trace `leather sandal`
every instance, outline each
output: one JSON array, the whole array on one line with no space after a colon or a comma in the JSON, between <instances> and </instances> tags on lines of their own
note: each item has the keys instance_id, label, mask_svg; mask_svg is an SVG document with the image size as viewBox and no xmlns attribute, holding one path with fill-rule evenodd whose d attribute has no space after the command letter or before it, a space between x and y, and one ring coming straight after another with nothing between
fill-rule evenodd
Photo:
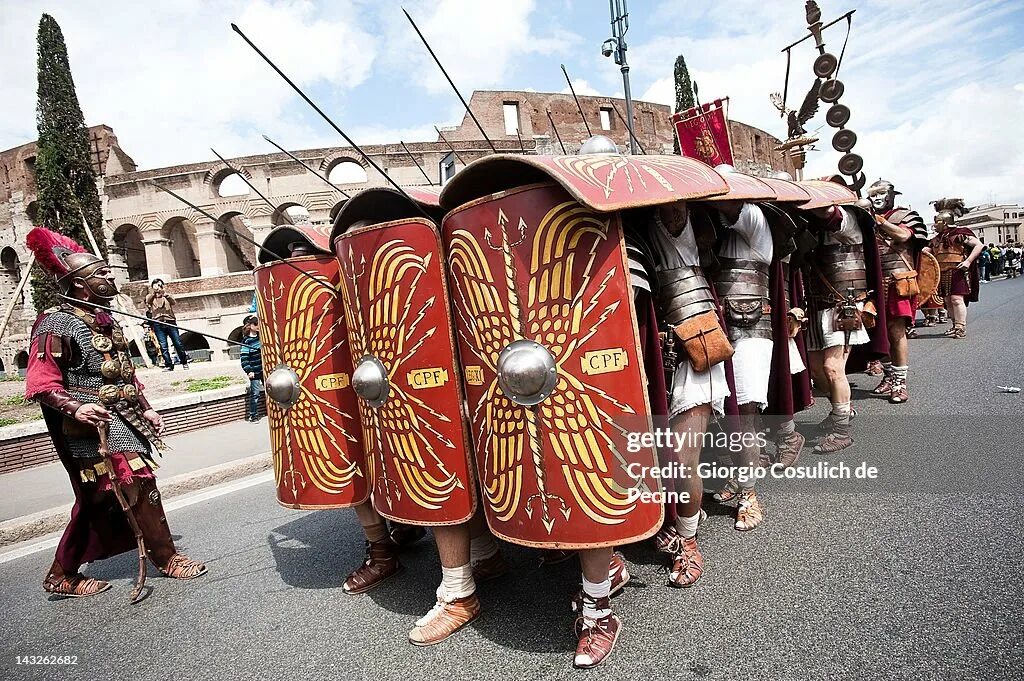
<instances>
[{"instance_id":1,"label":"leather sandal","mask_svg":"<svg viewBox=\"0 0 1024 681\"><path fill-rule=\"evenodd\" d=\"M398 559L398 546L389 536L375 542L366 541L366 557L362 565L347 576L342 587L345 593L352 595L362 594L378 586L386 580L400 572L402 567Z\"/></svg>"},{"instance_id":2,"label":"leather sandal","mask_svg":"<svg viewBox=\"0 0 1024 681\"><path fill-rule=\"evenodd\" d=\"M205 564L191 559L181 554L176 553L171 558L165 567L159 567L160 571L164 576L181 580L186 580L195 578L206 574L208 570Z\"/></svg>"},{"instance_id":3,"label":"leather sandal","mask_svg":"<svg viewBox=\"0 0 1024 681\"><path fill-rule=\"evenodd\" d=\"M702 576L704 571L704 560L695 537L686 539L680 538L679 551L674 557L668 583L671 587L684 588L692 587Z\"/></svg>"},{"instance_id":4,"label":"leather sandal","mask_svg":"<svg viewBox=\"0 0 1024 681\"><path fill-rule=\"evenodd\" d=\"M50 594L66 598L81 598L99 594L111 588L111 583L86 577L77 573L71 576L48 575L43 584L44 590Z\"/></svg>"}]
</instances>

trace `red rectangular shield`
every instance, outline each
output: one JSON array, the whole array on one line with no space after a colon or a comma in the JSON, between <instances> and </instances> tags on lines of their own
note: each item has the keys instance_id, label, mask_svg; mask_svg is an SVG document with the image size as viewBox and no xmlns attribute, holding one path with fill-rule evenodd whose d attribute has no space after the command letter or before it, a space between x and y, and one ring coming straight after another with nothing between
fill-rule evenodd
<instances>
[{"instance_id":1,"label":"red rectangular shield","mask_svg":"<svg viewBox=\"0 0 1024 681\"><path fill-rule=\"evenodd\" d=\"M443 226L470 419L487 521L494 534L521 545L559 548L588 548L636 542L656 532L662 521L662 504L643 502L636 493L657 492L660 484L649 474L657 459L653 448L629 448L627 430L650 429L649 408L619 213L601 213L581 204L560 187L547 183L529 185L473 200L448 214Z\"/></svg>"},{"instance_id":2,"label":"red rectangular shield","mask_svg":"<svg viewBox=\"0 0 1024 681\"><path fill-rule=\"evenodd\" d=\"M411 524L428 525L458 524L471 518L476 506L469 443L463 415L463 400L458 371L440 239L436 225L424 219L408 218L348 231L335 238L334 247L341 269L346 322L351 343L360 415L375 508L386 518Z\"/></svg>"},{"instance_id":3,"label":"red rectangular shield","mask_svg":"<svg viewBox=\"0 0 1024 681\"><path fill-rule=\"evenodd\" d=\"M267 398L277 498L282 506L301 509L342 508L361 504L368 498L370 489L366 471L355 395L350 384L352 365L338 288L339 270L336 258L326 255L277 260L257 267L254 271L258 312L261 323L262 360L266 379L280 371L297 383L297 396L291 405Z\"/></svg>"}]
</instances>

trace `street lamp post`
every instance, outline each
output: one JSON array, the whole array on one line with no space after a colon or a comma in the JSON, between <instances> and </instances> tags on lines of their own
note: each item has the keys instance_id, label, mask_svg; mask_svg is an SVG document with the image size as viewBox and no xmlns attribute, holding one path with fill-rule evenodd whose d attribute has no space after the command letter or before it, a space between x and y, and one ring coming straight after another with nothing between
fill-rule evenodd
<instances>
[{"instance_id":1,"label":"street lamp post","mask_svg":"<svg viewBox=\"0 0 1024 681\"><path fill-rule=\"evenodd\" d=\"M607 57L614 55L614 62L620 66L624 84L624 94L626 105L626 124L628 129L631 154L635 155L638 151L635 140L633 102L631 97L629 77L629 68L626 58L627 45L624 37L629 28L628 11L625 0L609 0L611 19L612 37L605 41L602 46L602 54Z\"/></svg>"}]
</instances>

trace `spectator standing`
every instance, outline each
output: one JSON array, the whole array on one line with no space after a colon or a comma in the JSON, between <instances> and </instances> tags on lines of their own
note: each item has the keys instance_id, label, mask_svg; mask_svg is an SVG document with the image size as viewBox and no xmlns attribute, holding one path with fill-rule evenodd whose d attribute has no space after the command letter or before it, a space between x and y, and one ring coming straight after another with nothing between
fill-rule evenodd
<instances>
[{"instance_id":1,"label":"spectator standing","mask_svg":"<svg viewBox=\"0 0 1024 681\"><path fill-rule=\"evenodd\" d=\"M179 331L175 325L177 320L174 310L175 300L165 292L165 284L162 279L156 278L151 281L151 291L145 299L149 316L152 320L152 327L158 341L165 364L164 371L174 371L174 364L171 358L168 346L168 338L170 339L183 369L188 370L188 356L180 338Z\"/></svg>"},{"instance_id":2,"label":"spectator standing","mask_svg":"<svg viewBox=\"0 0 1024 681\"><path fill-rule=\"evenodd\" d=\"M1002 274L1002 260L1003 256L1002 249L990 242L989 248L991 259L990 267L994 276L998 276Z\"/></svg>"},{"instance_id":3,"label":"spectator standing","mask_svg":"<svg viewBox=\"0 0 1024 681\"><path fill-rule=\"evenodd\" d=\"M261 356L261 343L259 335L259 321L255 315L248 315L243 321L244 328L240 358L242 369L250 380L250 387L246 418L247 421L256 422L260 420L259 401L264 391L264 377Z\"/></svg>"},{"instance_id":4,"label":"spectator standing","mask_svg":"<svg viewBox=\"0 0 1024 681\"><path fill-rule=\"evenodd\" d=\"M990 271L991 255L987 248L982 250L978 258L979 272L979 279L986 281L990 281L991 273Z\"/></svg>"}]
</instances>

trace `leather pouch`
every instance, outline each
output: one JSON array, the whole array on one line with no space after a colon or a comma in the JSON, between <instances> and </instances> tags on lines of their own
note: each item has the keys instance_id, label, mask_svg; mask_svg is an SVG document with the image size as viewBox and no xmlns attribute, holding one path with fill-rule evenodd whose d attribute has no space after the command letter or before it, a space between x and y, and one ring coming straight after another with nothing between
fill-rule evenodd
<instances>
[{"instance_id":1,"label":"leather pouch","mask_svg":"<svg viewBox=\"0 0 1024 681\"><path fill-rule=\"evenodd\" d=\"M695 371L702 372L707 370L713 365L732 357L734 350L721 326L717 314L712 311L705 311L683 322L674 328L675 335L682 341L691 365Z\"/></svg>"}]
</instances>

